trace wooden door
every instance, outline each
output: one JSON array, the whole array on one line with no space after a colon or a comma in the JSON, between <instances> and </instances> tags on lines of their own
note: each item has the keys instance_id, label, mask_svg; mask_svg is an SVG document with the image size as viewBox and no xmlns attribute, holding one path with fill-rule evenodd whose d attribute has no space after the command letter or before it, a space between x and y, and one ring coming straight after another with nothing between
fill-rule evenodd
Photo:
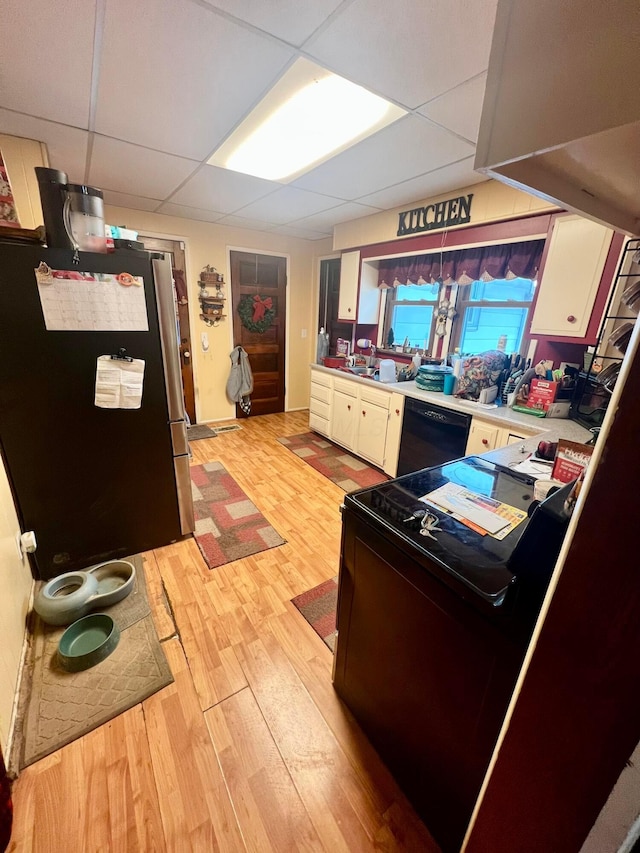
<instances>
[{"instance_id":1,"label":"wooden door","mask_svg":"<svg viewBox=\"0 0 640 853\"><path fill-rule=\"evenodd\" d=\"M254 382L254 388L251 398L251 415L261 415L284 411L285 385L286 272L286 258L262 255L247 252L231 251L231 282L234 346L242 346L248 355ZM250 330L244 324L239 311L241 303L250 323L260 321L261 304L264 310L264 319L273 311L273 322L262 331ZM236 417L243 417L245 413L236 405Z\"/></svg>"},{"instance_id":2,"label":"wooden door","mask_svg":"<svg viewBox=\"0 0 640 853\"><path fill-rule=\"evenodd\" d=\"M174 276L178 323L180 339L179 348L185 409L192 424L196 423L194 382L193 378L191 341L188 302L189 295L187 285L185 255L182 242L155 238L139 235L139 239L144 245L146 250L162 252L170 257Z\"/></svg>"}]
</instances>

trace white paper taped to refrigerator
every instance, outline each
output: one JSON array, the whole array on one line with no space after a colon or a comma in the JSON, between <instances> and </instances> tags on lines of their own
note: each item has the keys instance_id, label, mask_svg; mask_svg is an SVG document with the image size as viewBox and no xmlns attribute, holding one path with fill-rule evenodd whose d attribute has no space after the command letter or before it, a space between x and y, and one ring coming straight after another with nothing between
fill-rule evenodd
<instances>
[{"instance_id":1,"label":"white paper taped to refrigerator","mask_svg":"<svg viewBox=\"0 0 640 853\"><path fill-rule=\"evenodd\" d=\"M97 358L95 397L95 405L102 408L137 409L141 408L144 378L145 361L141 359L133 359L129 361L118 359L114 359L109 355L104 355Z\"/></svg>"},{"instance_id":2,"label":"white paper taped to refrigerator","mask_svg":"<svg viewBox=\"0 0 640 853\"><path fill-rule=\"evenodd\" d=\"M50 331L145 331L149 329L143 278L124 272L116 275L75 270L54 270L43 262L35 271L46 329Z\"/></svg>"}]
</instances>

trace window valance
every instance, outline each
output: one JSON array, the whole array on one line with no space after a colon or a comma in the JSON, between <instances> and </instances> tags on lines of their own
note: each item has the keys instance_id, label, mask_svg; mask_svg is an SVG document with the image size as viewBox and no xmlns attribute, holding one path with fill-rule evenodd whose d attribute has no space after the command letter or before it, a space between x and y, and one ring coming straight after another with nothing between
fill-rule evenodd
<instances>
[{"instance_id":1,"label":"window valance","mask_svg":"<svg viewBox=\"0 0 640 853\"><path fill-rule=\"evenodd\" d=\"M396 287L401 284L431 284L441 278L445 284L471 284L474 280L491 281L497 279L536 278L545 243L543 239L503 245L495 245L470 248L380 261L379 267L378 288Z\"/></svg>"}]
</instances>

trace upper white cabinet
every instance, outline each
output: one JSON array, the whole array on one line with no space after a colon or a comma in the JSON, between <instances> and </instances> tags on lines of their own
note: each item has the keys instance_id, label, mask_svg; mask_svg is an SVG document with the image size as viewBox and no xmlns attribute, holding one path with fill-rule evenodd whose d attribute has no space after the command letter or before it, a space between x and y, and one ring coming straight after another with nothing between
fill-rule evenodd
<instances>
[{"instance_id":1,"label":"upper white cabinet","mask_svg":"<svg viewBox=\"0 0 640 853\"><path fill-rule=\"evenodd\" d=\"M475 169L627 233L640 234L640 86L638 82L640 19L638 0L574 0L566 3L550 0L499 0L475 162Z\"/></svg>"},{"instance_id":2,"label":"upper white cabinet","mask_svg":"<svg viewBox=\"0 0 640 853\"><path fill-rule=\"evenodd\" d=\"M357 307L358 289L360 266L360 251L345 252L341 256L339 301L338 308L338 320L348 320L355 321L357 316Z\"/></svg>"},{"instance_id":3,"label":"upper white cabinet","mask_svg":"<svg viewBox=\"0 0 640 853\"><path fill-rule=\"evenodd\" d=\"M612 230L580 216L570 215L555 218L547 255L540 278L538 295L530 329L531 335L584 338L586 334L613 234Z\"/></svg>"},{"instance_id":4,"label":"upper white cabinet","mask_svg":"<svg viewBox=\"0 0 640 853\"><path fill-rule=\"evenodd\" d=\"M342 254L341 259L339 300L338 309L338 320L355 321L368 324L376 324L378 320L380 293L377 286L378 282L377 266L364 261L361 268L359 251L350 251Z\"/></svg>"}]
</instances>

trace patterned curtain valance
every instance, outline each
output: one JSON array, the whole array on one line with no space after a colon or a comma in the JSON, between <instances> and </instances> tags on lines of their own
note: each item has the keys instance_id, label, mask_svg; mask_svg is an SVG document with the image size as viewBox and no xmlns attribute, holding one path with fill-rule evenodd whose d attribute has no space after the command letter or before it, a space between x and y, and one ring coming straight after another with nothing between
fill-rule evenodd
<instances>
[{"instance_id":1,"label":"patterned curtain valance","mask_svg":"<svg viewBox=\"0 0 640 853\"><path fill-rule=\"evenodd\" d=\"M541 239L512 244L477 247L446 252L392 259L380 261L379 267L378 288L389 288L404 284L422 285L434 283L441 277L445 284L470 284L475 280L489 281L497 279L536 278L542 255L545 241Z\"/></svg>"}]
</instances>

